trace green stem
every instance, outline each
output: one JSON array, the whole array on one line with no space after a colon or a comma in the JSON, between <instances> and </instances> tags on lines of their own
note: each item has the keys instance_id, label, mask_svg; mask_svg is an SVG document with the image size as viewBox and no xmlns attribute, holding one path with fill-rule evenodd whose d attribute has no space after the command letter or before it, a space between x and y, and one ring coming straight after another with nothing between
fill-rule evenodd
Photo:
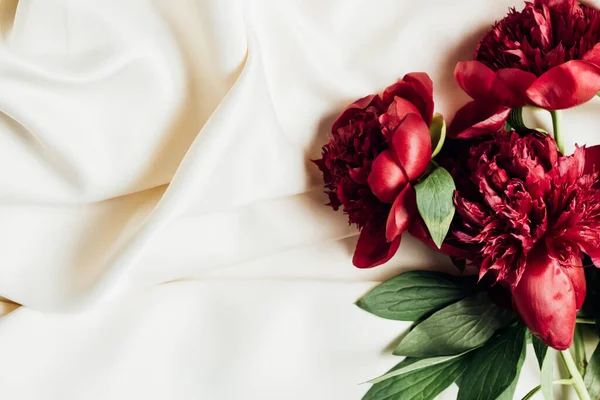
<instances>
[{"instance_id":1,"label":"green stem","mask_svg":"<svg viewBox=\"0 0 600 400\"><path fill-rule=\"evenodd\" d=\"M560 352L561 355L566 367L570 374L573 382L573 386L578 395L580 400L591 400L591 399L583 381L583 379L579 372L575 363L569 350L568 349Z\"/></svg>"},{"instance_id":2,"label":"green stem","mask_svg":"<svg viewBox=\"0 0 600 400\"><path fill-rule=\"evenodd\" d=\"M561 135L561 123L560 112L557 110L550 111L552 119L553 130L554 138L556 142L559 151L564 154L564 145L563 138Z\"/></svg>"},{"instance_id":3,"label":"green stem","mask_svg":"<svg viewBox=\"0 0 600 400\"><path fill-rule=\"evenodd\" d=\"M535 394L541 390L541 385L538 385L538 386L532 389L526 396L521 399L523 400L527 400L532 398ZM564 385L572 385L573 383L572 379L563 379L559 380L553 381L553 384Z\"/></svg>"},{"instance_id":4,"label":"green stem","mask_svg":"<svg viewBox=\"0 0 600 400\"><path fill-rule=\"evenodd\" d=\"M540 391L541 387L540 385L539 385L534 388L521 399L524 400L528 400L532 398L536 393Z\"/></svg>"},{"instance_id":5,"label":"green stem","mask_svg":"<svg viewBox=\"0 0 600 400\"><path fill-rule=\"evenodd\" d=\"M581 318L577 318L576 321L579 324L585 324L594 325L595 323L595 321L591 319Z\"/></svg>"},{"instance_id":6,"label":"green stem","mask_svg":"<svg viewBox=\"0 0 600 400\"><path fill-rule=\"evenodd\" d=\"M585 349L583 329L583 325L576 325L574 335L573 341L572 345L570 349L573 357L575 361L579 372L581 376L585 376L585 372L587 367L587 362L586 358Z\"/></svg>"},{"instance_id":7,"label":"green stem","mask_svg":"<svg viewBox=\"0 0 600 400\"><path fill-rule=\"evenodd\" d=\"M553 384L564 385L571 385L573 384L573 380L571 379L560 379L562 380L557 380L553 382Z\"/></svg>"},{"instance_id":8,"label":"green stem","mask_svg":"<svg viewBox=\"0 0 600 400\"><path fill-rule=\"evenodd\" d=\"M508 124L514 129L518 131L526 130L527 128L524 122L523 117L523 107L519 107L511 110L507 119Z\"/></svg>"}]
</instances>

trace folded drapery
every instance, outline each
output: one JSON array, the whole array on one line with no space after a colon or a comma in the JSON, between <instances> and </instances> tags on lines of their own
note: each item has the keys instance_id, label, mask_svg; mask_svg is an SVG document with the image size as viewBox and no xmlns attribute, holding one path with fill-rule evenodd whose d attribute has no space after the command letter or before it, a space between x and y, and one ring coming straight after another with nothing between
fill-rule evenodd
<instances>
[{"instance_id":1,"label":"folded drapery","mask_svg":"<svg viewBox=\"0 0 600 400\"><path fill-rule=\"evenodd\" d=\"M0 397L14 399L198 398L209 399L358 399L368 387L355 385L394 365L394 359L380 352L408 326L371 317L351 304L375 283L405 268L451 268L446 260L407 237L396 257L386 266L371 270L354 270L350 261L356 233L341 215L324 208L318 172L308 159L317 157L333 119L350 100L380 90L409 71L426 71L433 77L436 109L448 118L467 100L451 75L456 61L470 58L480 34L515 1L395 1L152 0L7 0L0 5L0 297L25 305L0 319ZM566 138L568 146L599 143L600 101L564 112L564 124L578 136ZM524 376L536 376L535 361L526 365ZM521 381L517 393L524 394L535 384Z\"/></svg>"}]
</instances>

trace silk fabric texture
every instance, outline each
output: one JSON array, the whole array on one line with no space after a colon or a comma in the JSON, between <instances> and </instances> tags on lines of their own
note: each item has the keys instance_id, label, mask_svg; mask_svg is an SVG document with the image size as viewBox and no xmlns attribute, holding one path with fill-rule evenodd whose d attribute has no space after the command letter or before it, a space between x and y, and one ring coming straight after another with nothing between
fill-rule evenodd
<instances>
[{"instance_id":1,"label":"silk fabric texture","mask_svg":"<svg viewBox=\"0 0 600 400\"><path fill-rule=\"evenodd\" d=\"M352 304L378 282L405 270L429 268L452 271L448 261L406 235L396 257L385 266L366 271L352 268L351 258L358 234L341 214L324 207L320 175L308 159L317 158L333 119L353 99L379 91L409 71L425 71L433 78L436 109L448 118L469 99L454 82L453 71L457 61L470 59L479 36L519 0L485 1L331 0L128 0L4 0L0 5L0 293L5 299L0 320L0 397L10 399L303 399L360 399L369 386L357 384L386 371L398 361L389 352L409 324L375 318ZM563 112L568 146L599 143L600 101ZM538 367L531 351L516 392L521 397L539 382ZM538 112L530 117L549 128L549 117ZM454 399L456 386L440 397Z\"/></svg>"}]
</instances>

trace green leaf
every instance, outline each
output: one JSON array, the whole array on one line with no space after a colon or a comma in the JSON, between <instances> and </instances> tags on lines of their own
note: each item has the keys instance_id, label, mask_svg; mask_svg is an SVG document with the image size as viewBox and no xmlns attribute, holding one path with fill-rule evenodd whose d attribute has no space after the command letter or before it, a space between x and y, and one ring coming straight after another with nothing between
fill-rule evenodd
<instances>
[{"instance_id":1,"label":"green leaf","mask_svg":"<svg viewBox=\"0 0 600 400\"><path fill-rule=\"evenodd\" d=\"M511 384L501 395L496 398L496 400L513 400L522 366L526 358L527 350L527 346L525 342L522 351L518 361L517 367L517 371L516 375Z\"/></svg>"},{"instance_id":2,"label":"green leaf","mask_svg":"<svg viewBox=\"0 0 600 400\"><path fill-rule=\"evenodd\" d=\"M442 149L446 136L446 124L442 115L437 112L433 117L432 122L430 126L430 133L433 152L432 153L431 158L433 158L439 154Z\"/></svg>"},{"instance_id":3,"label":"green leaf","mask_svg":"<svg viewBox=\"0 0 600 400\"><path fill-rule=\"evenodd\" d=\"M467 367L460 379L457 400L495 399L503 394L513 383L517 379L520 359L526 345L525 336L525 326L521 323L516 323L503 330L470 356L466 357L463 361Z\"/></svg>"},{"instance_id":4,"label":"green leaf","mask_svg":"<svg viewBox=\"0 0 600 400\"><path fill-rule=\"evenodd\" d=\"M434 365L424 368L399 376L394 377L373 385L363 398L363 400L432 400L455 381L465 369L464 363L462 363L460 357L443 363ZM394 367L391 371L407 367L422 360L413 358L407 358Z\"/></svg>"},{"instance_id":5,"label":"green leaf","mask_svg":"<svg viewBox=\"0 0 600 400\"><path fill-rule=\"evenodd\" d=\"M553 367L555 359L556 350L552 348L548 348L542 363L541 372L541 388L543 396L545 400L554 400L553 387Z\"/></svg>"},{"instance_id":6,"label":"green leaf","mask_svg":"<svg viewBox=\"0 0 600 400\"><path fill-rule=\"evenodd\" d=\"M418 361L409 365L400 368L394 369L383 375L367 382L374 384L384 381L393 377L397 377L403 375L422 369L447 362L464 356L475 349L473 349L466 352L457 355L445 356L426 358L417 359Z\"/></svg>"},{"instance_id":7,"label":"green leaf","mask_svg":"<svg viewBox=\"0 0 600 400\"><path fill-rule=\"evenodd\" d=\"M479 293L451 305L435 313L417 326L406 335L394 351L394 354L412 357L431 357L458 354L482 345L493 335L495 331L511 322L515 317L513 312L500 308L490 301L486 293Z\"/></svg>"},{"instance_id":8,"label":"green leaf","mask_svg":"<svg viewBox=\"0 0 600 400\"><path fill-rule=\"evenodd\" d=\"M572 346L571 345L570 350L576 364L578 370L581 376L585 376L587 365L585 350L585 346L583 328L581 325L576 325L574 335Z\"/></svg>"},{"instance_id":9,"label":"green leaf","mask_svg":"<svg viewBox=\"0 0 600 400\"><path fill-rule=\"evenodd\" d=\"M439 249L447 234L455 212L453 200L453 195L456 188L452 177L445 168L438 167L424 180L415 186L417 206L420 214L424 221L434 242Z\"/></svg>"},{"instance_id":10,"label":"green leaf","mask_svg":"<svg viewBox=\"0 0 600 400\"><path fill-rule=\"evenodd\" d=\"M366 311L383 318L405 321L415 321L453 302L465 297L475 291L476 277L457 277L439 272L427 271L408 271L378 285L355 304Z\"/></svg>"},{"instance_id":11,"label":"green leaf","mask_svg":"<svg viewBox=\"0 0 600 400\"><path fill-rule=\"evenodd\" d=\"M596 348L590 359L584 379L585 385L592 400L600 400L600 343Z\"/></svg>"},{"instance_id":12,"label":"green leaf","mask_svg":"<svg viewBox=\"0 0 600 400\"><path fill-rule=\"evenodd\" d=\"M541 370L543 363L544 359L548 348L539 338L534 335L532 335L532 344Z\"/></svg>"}]
</instances>

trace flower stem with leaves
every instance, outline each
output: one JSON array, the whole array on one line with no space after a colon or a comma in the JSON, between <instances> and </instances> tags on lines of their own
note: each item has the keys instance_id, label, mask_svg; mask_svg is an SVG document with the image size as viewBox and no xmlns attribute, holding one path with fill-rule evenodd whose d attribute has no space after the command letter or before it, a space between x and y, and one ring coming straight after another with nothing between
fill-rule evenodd
<instances>
[{"instance_id":1,"label":"flower stem with leaves","mask_svg":"<svg viewBox=\"0 0 600 400\"><path fill-rule=\"evenodd\" d=\"M569 349L560 352L565 365L571 376L572 384L574 388L577 393L580 400L591 400L590 396L587 390L582 377L572 356Z\"/></svg>"}]
</instances>

